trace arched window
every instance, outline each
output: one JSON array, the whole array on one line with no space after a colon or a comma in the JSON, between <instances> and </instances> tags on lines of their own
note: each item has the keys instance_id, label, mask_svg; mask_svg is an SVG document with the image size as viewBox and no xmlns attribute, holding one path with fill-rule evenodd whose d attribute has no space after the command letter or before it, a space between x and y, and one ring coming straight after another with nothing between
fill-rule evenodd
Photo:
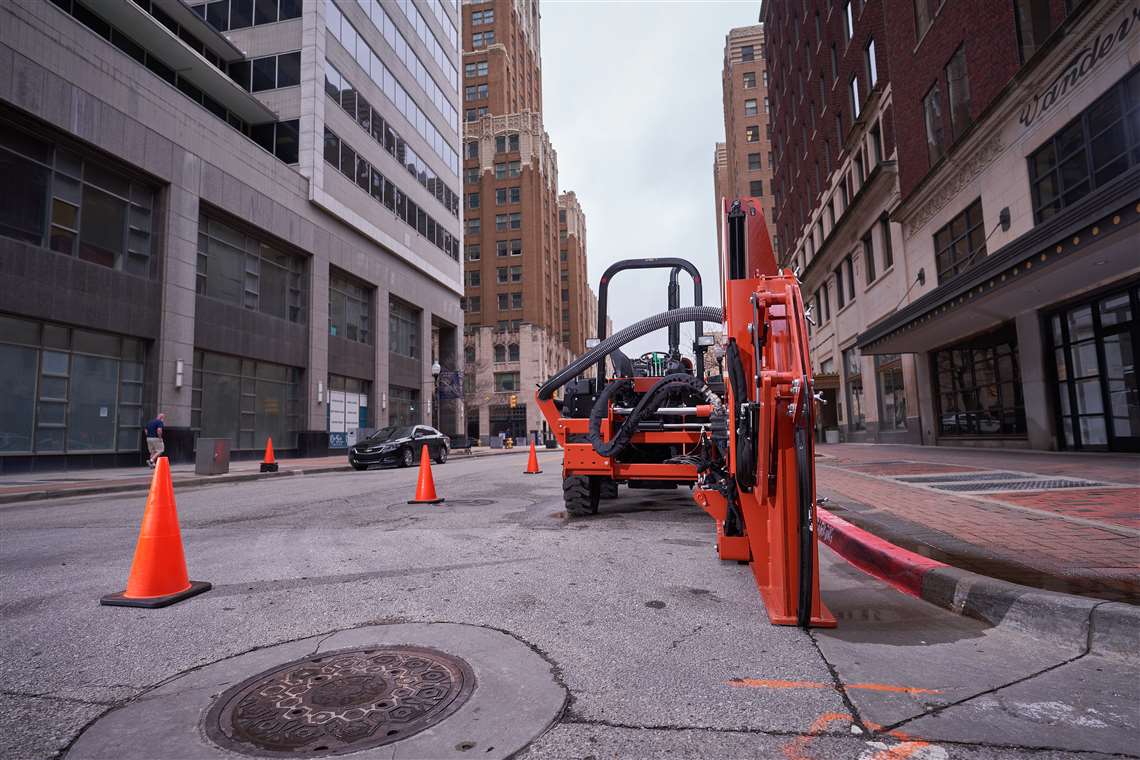
<instances>
[{"instance_id":1,"label":"arched window","mask_svg":"<svg viewBox=\"0 0 1140 760\"><path fill-rule=\"evenodd\" d=\"M519 344L513 343L509 345L509 361L519 361L520 355Z\"/></svg>"},{"instance_id":2,"label":"arched window","mask_svg":"<svg viewBox=\"0 0 1140 760\"><path fill-rule=\"evenodd\" d=\"M506 347L500 344L494 347L494 358L495 362L506 362Z\"/></svg>"}]
</instances>

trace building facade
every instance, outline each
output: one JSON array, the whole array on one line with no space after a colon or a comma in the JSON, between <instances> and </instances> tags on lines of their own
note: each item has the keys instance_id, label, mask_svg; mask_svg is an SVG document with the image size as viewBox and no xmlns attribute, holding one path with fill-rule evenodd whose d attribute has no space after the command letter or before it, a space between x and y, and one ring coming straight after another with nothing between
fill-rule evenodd
<instances>
[{"instance_id":1,"label":"building facade","mask_svg":"<svg viewBox=\"0 0 1140 760\"><path fill-rule=\"evenodd\" d=\"M575 198L564 207L559 197L557 156L544 129L541 114L541 58L539 4L512 0L464 0L463 5L463 198L465 233L464 262L464 394L468 437L485 441L502 433L518 439L530 431L546 431L546 422L533 401L533 389L568 362L576 326L580 328L589 300L570 297L570 275L585 271L584 218ZM580 221L581 236L575 242L582 252L567 269L567 285L562 280L560 211L563 207Z\"/></svg>"},{"instance_id":2,"label":"building facade","mask_svg":"<svg viewBox=\"0 0 1140 760\"><path fill-rule=\"evenodd\" d=\"M588 282L586 220L576 195L573 191L560 193L558 199L560 262L561 339L574 357L586 351L586 341L597 334L597 298Z\"/></svg>"},{"instance_id":3,"label":"building facade","mask_svg":"<svg viewBox=\"0 0 1140 760\"><path fill-rule=\"evenodd\" d=\"M720 198L751 197L759 199L762 211L769 222L774 219L775 208L772 184L774 155L771 149L769 75L765 61L764 25L760 24L730 30L725 40L722 80L723 107L726 142L717 144L714 153L714 178L718 248L720 236ZM773 245L778 255L780 242L777 235L773 235Z\"/></svg>"},{"instance_id":4,"label":"building facade","mask_svg":"<svg viewBox=\"0 0 1140 760\"><path fill-rule=\"evenodd\" d=\"M184 4L178 0L85 3L80 0L15 0L0 7L0 164L10 178L10 200L0 213L0 370L7 393L0 415L0 470L142 463L141 425L165 411L167 451L176 459L191 459L198 437L228 439L236 457L259 455L270 436L279 454L316 454L346 445L360 428L434 421L447 431L460 428L458 403L433 408L432 363L458 370L461 278L458 8L450 2L372 2L280 0Z\"/></svg>"},{"instance_id":5,"label":"building facade","mask_svg":"<svg viewBox=\"0 0 1140 760\"><path fill-rule=\"evenodd\" d=\"M804 199L792 172L804 162L780 163L785 150L799 156L794 126L777 146L778 190L790 194L780 202L791 216L777 220L799 235L794 253L805 268L804 293L817 301L813 364L839 374L840 427L851 437L882 440L893 419L906 425L905 437L931 444L1090 450L1140 449L1140 395L1135 368L1137 282L1140 277L1140 78L1140 4L1118 0L1094 2L938 3L918 0L836 4L841 42L865 59L839 74L847 147L858 145L854 164L847 163L839 194L857 221L816 226L820 205L828 212L827 193ZM810 29L812 8L798 23ZM873 40L875 69L867 62ZM854 422L863 408L863 429Z\"/></svg>"}]
</instances>

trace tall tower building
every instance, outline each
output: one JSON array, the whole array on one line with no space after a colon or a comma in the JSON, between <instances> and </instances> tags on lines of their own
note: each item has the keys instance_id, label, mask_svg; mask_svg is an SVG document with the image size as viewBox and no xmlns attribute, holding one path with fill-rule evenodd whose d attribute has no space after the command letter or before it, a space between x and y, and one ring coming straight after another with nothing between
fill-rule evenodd
<instances>
[{"instance_id":1,"label":"tall tower building","mask_svg":"<svg viewBox=\"0 0 1140 760\"><path fill-rule=\"evenodd\" d=\"M463 201L465 226L464 279L465 396L468 437L486 439L504 432L514 438L545 429L545 420L533 402L532 389L568 361L574 328L586 301L571 299L563 302L557 156L544 129L541 114L541 55L538 5L536 0L463 0ZM575 200L572 205L579 219L582 213Z\"/></svg>"},{"instance_id":2,"label":"tall tower building","mask_svg":"<svg viewBox=\"0 0 1140 760\"><path fill-rule=\"evenodd\" d=\"M597 298L590 287L587 278L587 245L585 216L574 191L561 193L558 200L560 255L560 280L562 312L561 339L573 355L581 354L586 350L585 341L596 334L597 308Z\"/></svg>"},{"instance_id":3,"label":"tall tower building","mask_svg":"<svg viewBox=\"0 0 1140 760\"><path fill-rule=\"evenodd\" d=\"M714 184L716 188L716 216L719 242L720 199L749 196L761 199L762 209L773 237L773 245L779 255L779 240L775 233L774 217L775 207L772 189L773 157L771 146L770 108L763 24L731 29L725 41L722 75L723 107L726 142L717 144L714 156Z\"/></svg>"},{"instance_id":4,"label":"tall tower building","mask_svg":"<svg viewBox=\"0 0 1140 760\"><path fill-rule=\"evenodd\" d=\"M460 407L453 400L433 405L433 359L446 371L458 369L462 285L459 7L456 0L256 0L135 0L9 0L0 4L0 167L6 180L0 212L0 383L8 399L0 413L0 470L140 464L141 423L165 411L167 453L176 461L192 461L198 437L229 439L235 458L260 456L270 435L279 455L315 455L346 447L361 428L429 423L455 433Z\"/></svg>"}]
</instances>

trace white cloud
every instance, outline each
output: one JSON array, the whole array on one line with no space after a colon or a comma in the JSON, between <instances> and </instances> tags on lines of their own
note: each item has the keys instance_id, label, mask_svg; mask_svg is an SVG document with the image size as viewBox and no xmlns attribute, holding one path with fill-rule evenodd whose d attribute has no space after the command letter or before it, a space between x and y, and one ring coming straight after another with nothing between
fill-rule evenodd
<instances>
[{"instance_id":1,"label":"white cloud","mask_svg":"<svg viewBox=\"0 0 1140 760\"><path fill-rule=\"evenodd\" d=\"M586 214L590 281L596 291L601 273L613 262L627 258L675 256L690 259L703 274L705 304L719 304L712 169L714 144L724 140L721 80L724 38L730 28L758 23L759 2L622 2L548 1L542 3L543 120L558 154L560 190L575 190ZM610 313L616 329L665 310L667 271L626 273L616 276L610 295ZM625 351L632 355L666 347L664 331L632 343ZM682 304L692 303L692 284L682 281ZM692 336L691 324L682 335Z\"/></svg>"}]
</instances>

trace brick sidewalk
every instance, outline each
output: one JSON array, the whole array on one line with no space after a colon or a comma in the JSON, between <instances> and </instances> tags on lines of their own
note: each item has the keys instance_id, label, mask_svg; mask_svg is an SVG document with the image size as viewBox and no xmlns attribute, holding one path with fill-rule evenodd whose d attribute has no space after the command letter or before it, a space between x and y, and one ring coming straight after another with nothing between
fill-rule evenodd
<instances>
[{"instance_id":1,"label":"brick sidewalk","mask_svg":"<svg viewBox=\"0 0 1140 760\"><path fill-rule=\"evenodd\" d=\"M956 449L941 447L843 444L817 446L818 493L832 500L828 508L840 516L900 546L966 570L1030 586L1140 604L1140 458L1134 456Z\"/></svg>"}]
</instances>

